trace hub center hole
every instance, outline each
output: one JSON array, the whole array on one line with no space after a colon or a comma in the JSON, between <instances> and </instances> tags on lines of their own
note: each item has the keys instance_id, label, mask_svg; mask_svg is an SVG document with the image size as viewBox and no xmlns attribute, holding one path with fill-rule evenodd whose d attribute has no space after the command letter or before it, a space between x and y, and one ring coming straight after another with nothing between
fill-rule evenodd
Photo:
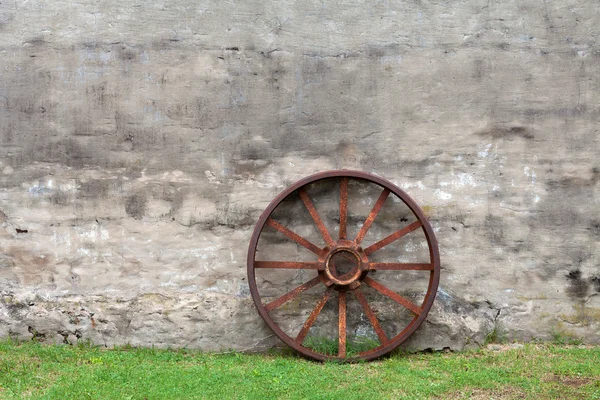
<instances>
[{"instance_id":1,"label":"hub center hole","mask_svg":"<svg viewBox=\"0 0 600 400\"><path fill-rule=\"evenodd\" d=\"M342 250L332 255L329 262L330 264L330 270L333 275L337 277L342 277L349 274L354 272L358 267L358 261L355 255L351 252Z\"/></svg>"}]
</instances>

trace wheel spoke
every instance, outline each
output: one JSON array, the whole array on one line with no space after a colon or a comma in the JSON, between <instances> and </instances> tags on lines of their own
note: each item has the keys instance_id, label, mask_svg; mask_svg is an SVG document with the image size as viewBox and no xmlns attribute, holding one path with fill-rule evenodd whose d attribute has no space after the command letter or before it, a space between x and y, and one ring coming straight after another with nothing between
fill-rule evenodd
<instances>
[{"instance_id":1,"label":"wheel spoke","mask_svg":"<svg viewBox=\"0 0 600 400\"><path fill-rule=\"evenodd\" d=\"M324 266L323 263L317 262L302 262L280 261L254 261L254 268L275 269L309 269L324 270Z\"/></svg>"},{"instance_id":2,"label":"wheel spoke","mask_svg":"<svg viewBox=\"0 0 600 400\"><path fill-rule=\"evenodd\" d=\"M265 310L270 311L278 307L288 301L292 299L301 293L317 285L320 281L320 277L318 276L311 280L299 286L293 290L287 293L275 300L265 305Z\"/></svg>"},{"instance_id":3,"label":"wheel spoke","mask_svg":"<svg viewBox=\"0 0 600 400\"><path fill-rule=\"evenodd\" d=\"M394 292L385 286L369 277L365 277L363 282L379 292L395 301L411 311L416 314L420 316L422 309L407 299Z\"/></svg>"},{"instance_id":4,"label":"wheel spoke","mask_svg":"<svg viewBox=\"0 0 600 400\"><path fill-rule=\"evenodd\" d=\"M344 291L338 291L339 313L339 329L338 352L338 358L346 358L346 292Z\"/></svg>"},{"instance_id":5,"label":"wheel spoke","mask_svg":"<svg viewBox=\"0 0 600 400\"><path fill-rule=\"evenodd\" d=\"M386 263L372 262L367 264L369 270L434 270L433 264L429 263Z\"/></svg>"},{"instance_id":6,"label":"wheel spoke","mask_svg":"<svg viewBox=\"0 0 600 400\"><path fill-rule=\"evenodd\" d=\"M383 239L375 243L364 250L365 254L368 255L399 239L404 236L422 226L421 221L415 221L409 225L395 232Z\"/></svg>"},{"instance_id":7,"label":"wheel spoke","mask_svg":"<svg viewBox=\"0 0 600 400\"><path fill-rule=\"evenodd\" d=\"M317 227L324 239L326 244L329 245L333 244L333 241L328 231L318 213L309 197L305 191L302 188L299 192L300 197L305 205Z\"/></svg>"},{"instance_id":8,"label":"wheel spoke","mask_svg":"<svg viewBox=\"0 0 600 400\"><path fill-rule=\"evenodd\" d=\"M328 287L325 292L311 313L295 340L298 344L302 345L303 342L307 334L326 303L330 296L332 291L332 287Z\"/></svg>"},{"instance_id":9,"label":"wheel spoke","mask_svg":"<svg viewBox=\"0 0 600 400\"><path fill-rule=\"evenodd\" d=\"M370 307L365 297L359 289L354 291L356 296L375 331L378 336L381 345L385 346L390 342L386 335L378 321L374 313Z\"/></svg>"},{"instance_id":10,"label":"wheel spoke","mask_svg":"<svg viewBox=\"0 0 600 400\"><path fill-rule=\"evenodd\" d=\"M364 238L371 225L374 221L376 217L383 205L390 193L390 190L386 188L382 192L364 223L359 232L355 240L356 244L360 244Z\"/></svg>"},{"instance_id":11,"label":"wheel spoke","mask_svg":"<svg viewBox=\"0 0 600 400\"><path fill-rule=\"evenodd\" d=\"M347 212L348 190L348 178L345 177L341 179L340 188L340 218L339 235L339 239L346 239L347 233Z\"/></svg>"},{"instance_id":12,"label":"wheel spoke","mask_svg":"<svg viewBox=\"0 0 600 400\"><path fill-rule=\"evenodd\" d=\"M321 249L312 243L290 230L285 227L273 219L269 218L266 222L266 226L267 225L275 229L285 235L285 236L318 255L320 253Z\"/></svg>"}]
</instances>

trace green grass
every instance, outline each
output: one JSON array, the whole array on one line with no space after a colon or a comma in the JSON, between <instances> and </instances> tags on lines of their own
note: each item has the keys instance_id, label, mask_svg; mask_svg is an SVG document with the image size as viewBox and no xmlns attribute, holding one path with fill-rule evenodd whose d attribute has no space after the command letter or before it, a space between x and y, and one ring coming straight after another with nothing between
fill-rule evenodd
<instances>
[{"instance_id":1,"label":"green grass","mask_svg":"<svg viewBox=\"0 0 600 400\"><path fill-rule=\"evenodd\" d=\"M502 328L497 324L496 325L492 331L487 336L485 340L485 344L496 343L503 343L507 342L507 337Z\"/></svg>"},{"instance_id":2,"label":"green grass","mask_svg":"<svg viewBox=\"0 0 600 400\"><path fill-rule=\"evenodd\" d=\"M311 362L292 355L273 354L265 355L231 353L219 355L185 351L125 348L108 350L86 346L50 346L32 342L22 343L0 342L0 398L105 399L159 399L163 398L266 399L270 398L293 399L350 399L379 398L392 399L463 398L600 399L600 347L570 346L551 344L526 345L523 349L485 350L462 353L445 352L398 355L379 361L353 364L323 363Z\"/></svg>"},{"instance_id":3,"label":"green grass","mask_svg":"<svg viewBox=\"0 0 600 400\"><path fill-rule=\"evenodd\" d=\"M565 332L561 332L561 331L556 330L552 332L553 343L560 345L578 345L582 343L581 339L578 338Z\"/></svg>"},{"instance_id":4,"label":"green grass","mask_svg":"<svg viewBox=\"0 0 600 400\"><path fill-rule=\"evenodd\" d=\"M338 339L325 338L314 336L307 336L303 343L304 346L318 353L329 355L338 355ZM349 339L346 344L346 351L347 357L353 357L364 351L370 350L380 345L379 341L368 338L355 338L353 339Z\"/></svg>"}]
</instances>

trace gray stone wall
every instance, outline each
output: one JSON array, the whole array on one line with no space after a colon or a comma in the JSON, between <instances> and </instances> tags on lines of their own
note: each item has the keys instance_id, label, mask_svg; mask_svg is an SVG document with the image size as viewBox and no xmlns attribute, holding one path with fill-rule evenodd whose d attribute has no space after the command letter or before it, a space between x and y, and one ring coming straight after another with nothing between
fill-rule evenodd
<instances>
[{"instance_id":1,"label":"gray stone wall","mask_svg":"<svg viewBox=\"0 0 600 400\"><path fill-rule=\"evenodd\" d=\"M347 168L363 170L388 178L407 191L425 209L440 243L442 275L437 301L427 321L406 346L414 348L460 348L479 344L494 330L512 340L549 339L560 334L596 343L600 337L600 166L599 155L600 99L600 9L595 1L299 1L85 1L3 0L0 4L0 335L60 342L89 339L95 343L194 347L207 350L265 348L278 343L256 313L247 287L245 265L247 245L257 217L275 195L297 179L320 170Z\"/></svg>"}]
</instances>

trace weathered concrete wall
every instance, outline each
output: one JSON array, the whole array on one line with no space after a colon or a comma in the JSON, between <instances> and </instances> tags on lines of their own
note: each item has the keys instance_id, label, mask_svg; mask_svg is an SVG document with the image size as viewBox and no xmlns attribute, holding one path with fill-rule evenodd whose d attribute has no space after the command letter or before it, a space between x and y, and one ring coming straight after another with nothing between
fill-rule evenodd
<instances>
[{"instance_id":1,"label":"weathered concrete wall","mask_svg":"<svg viewBox=\"0 0 600 400\"><path fill-rule=\"evenodd\" d=\"M320 169L351 168L374 172L399 184L424 207L439 238L443 268L439 296L428 320L409 347L458 348L481 341L497 326L511 339L551 338L553 334L574 335L592 343L600 338L600 171L598 130L600 126L600 11L595 1L315 1L83 1L3 0L0 4L0 335L61 341L89 338L96 343L185 346L210 349L263 347L277 343L255 311L246 285L245 254L253 225L269 201L291 182Z\"/></svg>"}]
</instances>

